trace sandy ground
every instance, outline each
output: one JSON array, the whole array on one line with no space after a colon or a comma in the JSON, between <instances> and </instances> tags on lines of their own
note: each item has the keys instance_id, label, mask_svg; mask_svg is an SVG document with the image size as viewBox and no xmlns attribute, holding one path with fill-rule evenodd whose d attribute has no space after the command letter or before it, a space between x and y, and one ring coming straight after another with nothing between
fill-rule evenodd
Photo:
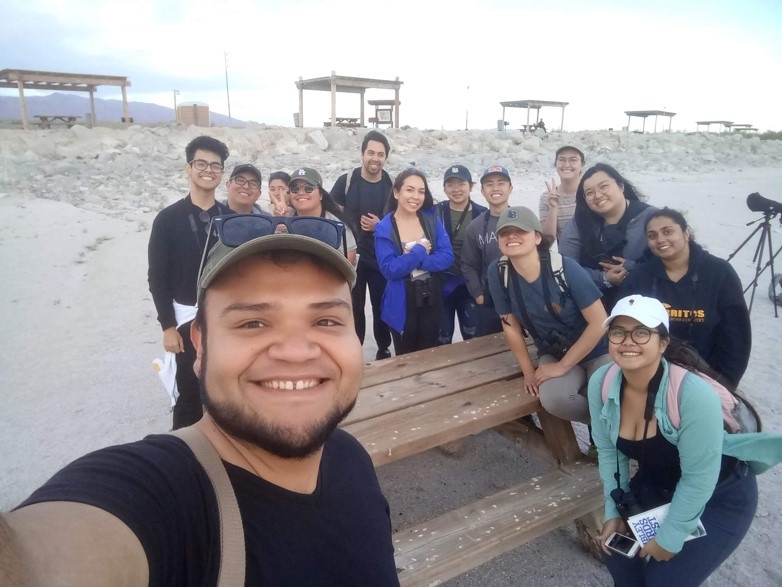
<instances>
[{"instance_id":1,"label":"sandy ground","mask_svg":"<svg viewBox=\"0 0 782 587\"><path fill-rule=\"evenodd\" d=\"M146 283L146 245L154 212L109 215L51 200L0 195L0 381L0 511L14 506L64 464L91 450L170 429L169 403L151 368L151 360L161 353L161 336ZM490 432L471 438L458 456L446 456L435 450L378 470L390 503L395 528L406 527L545 470L546 465L519 453L507 442ZM782 201L782 169L749 168L708 174L662 173L631 176L655 206L670 205L687 211L698 240L717 255L725 257L753 230L745 224L760 215L746 209L745 196L754 190L774 200ZM572 529L565 527L447 583L451 585L610 585L606 570L577 546ZM760 476L760 505L750 533L736 552L710 579L709 585L782 585L782 567L778 546L782 540L782 506L780 502L782 467ZM782 319L776 318L766 294L770 274L762 274L752 316L754 343L750 366L741 386L758 406L767 430L782 431L782 378L778 365L782 343ZM538 174L514 177L513 203L536 208L544 177ZM746 285L754 275L754 240L732 262ZM782 245L779 220L772 221L775 246ZM364 349L367 361L375 356L371 334Z\"/></svg>"}]
</instances>

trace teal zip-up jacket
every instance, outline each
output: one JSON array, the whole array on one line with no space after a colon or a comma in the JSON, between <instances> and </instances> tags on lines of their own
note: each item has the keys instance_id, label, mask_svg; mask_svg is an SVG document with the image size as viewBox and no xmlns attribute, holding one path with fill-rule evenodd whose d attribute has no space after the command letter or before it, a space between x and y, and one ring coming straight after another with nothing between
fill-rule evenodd
<instances>
[{"instance_id":1,"label":"teal zip-up jacket","mask_svg":"<svg viewBox=\"0 0 782 587\"><path fill-rule=\"evenodd\" d=\"M656 542L667 551L677 553L681 550L684 540L694 529L718 481L722 455L728 455L747 462L753 472L760 473L782 461L782 435L769 433L729 434L724 431L721 400L708 382L694 374L689 374L683 379L679 392L681 424L676 430L667 415L668 362L662 358L664 373L655 399L654 410L659 430L668 441L677 446L680 458L681 476L674 493L668 515L657 533ZM605 405L602 398L602 384L610 364L597 370L590 380L588 392L593 438L598 451L599 469L604 489L606 521L620 516L609 493L616 488L615 476L618 456L621 489L629 491L629 459L616 449L620 425L621 410L619 401L621 378L617 375L611 383Z\"/></svg>"}]
</instances>

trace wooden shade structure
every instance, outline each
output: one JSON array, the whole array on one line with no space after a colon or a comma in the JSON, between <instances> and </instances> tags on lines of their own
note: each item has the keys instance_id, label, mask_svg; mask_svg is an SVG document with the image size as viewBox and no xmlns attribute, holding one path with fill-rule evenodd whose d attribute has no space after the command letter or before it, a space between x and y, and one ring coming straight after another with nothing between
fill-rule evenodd
<instances>
[{"instance_id":1,"label":"wooden shade structure","mask_svg":"<svg viewBox=\"0 0 782 587\"><path fill-rule=\"evenodd\" d=\"M327 91L331 92L331 126L336 126L337 122L336 105L336 95L338 92L360 94L360 126L365 126L365 93L368 88L394 90L394 110L394 127L399 128L399 94L402 83L398 77L393 80L386 80L356 77L338 76L333 70L330 76L305 80L300 77L296 84L299 91L299 104L298 127L304 127L304 90Z\"/></svg>"},{"instance_id":2,"label":"wooden shade structure","mask_svg":"<svg viewBox=\"0 0 782 587\"><path fill-rule=\"evenodd\" d=\"M508 101L500 103L503 109L502 120L505 121L505 108L525 108L527 111L527 120L526 127L529 128L530 122L530 110L536 110L536 118L535 123L538 124L540 117L540 109L544 107L557 107L561 108L561 115L560 132L563 128L564 120L564 109L570 102L565 102L538 100L520 100L516 101Z\"/></svg>"},{"instance_id":3,"label":"wooden shade structure","mask_svg":"<svg viewBox=\"0 0 782 587\"><path fill-rule=\"evenodd\" d=\"M672 118L676 115L676 113L660 110L649 110L647 111L625 111L625 113L628 117L628 132L630 129L630 119L633 117L639 117L643 119L642 132L645 132L645 123L647 117L654 116L655 121L654 132L657 132L657 117L660 116L668 117L669 121L668 131L672 130L671 129Z\"/></svg>"},{"instance_id":4,"label":"wooden shade structure","mask_svg":"<svg viewBox=\"0 0 782 587\"><path fill-rule=\"evenodd\" d=\"M124 121L130 121L126 89L131 84L127 77L85 74L8 69L0 70L0 88L18 88L22 120L24 129L29 129L29 124L24 93L24 89L31 90L80 91L89 92L91 114L93 122L95 119L94 94L98 86L104 85L117 86L121 87L123 103Z\"/></svg>"}]
</instances>

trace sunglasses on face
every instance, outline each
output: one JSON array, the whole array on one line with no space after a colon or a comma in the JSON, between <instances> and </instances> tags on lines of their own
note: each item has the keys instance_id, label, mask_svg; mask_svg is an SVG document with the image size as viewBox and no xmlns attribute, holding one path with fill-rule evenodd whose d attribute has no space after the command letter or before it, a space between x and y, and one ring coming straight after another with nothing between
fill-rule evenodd
<instances>
[{"instance_id":1,"label":"sunglasses on face","mask_svg":"<svg viewBox=\"0 0 782 587\"><path fill-rule=\"evenodd\" d=\"M233 214L222 216L217 216L213 218L209 228L209 237L203 252L198 274L200 279L209 251L216 240L231 248L235 248L254 239L279 233L286 233L309 237L322 242L338 250L342 248L343 254L347 257L345 227L342 222L325 218L304 216L289 217L285 216L276 216L272 217L255 214Z\"/></svg>"},{"instance_id":2,"label":"sunglasses on face","mask_svg":"<svg viewBox=\"0 0 782 587\"><path fill-rule=\"evenodd\" d=\"M294 194L298 193L302 190L308 194L312 193L316 188L315 186L308 184L303 186L295 185L290 187L290 192Z\"/></svg>"}]
</instances>

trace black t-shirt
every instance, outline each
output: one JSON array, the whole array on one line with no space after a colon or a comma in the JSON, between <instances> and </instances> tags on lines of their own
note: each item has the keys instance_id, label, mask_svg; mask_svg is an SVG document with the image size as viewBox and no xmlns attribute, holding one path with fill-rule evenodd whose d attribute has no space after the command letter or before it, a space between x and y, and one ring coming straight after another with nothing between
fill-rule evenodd
<instances>
[{"instance_id":1,"label":"black t-shirt","mask_svg":"<svg viewBox=\"0 0 782 587\"><path fill-rule=\"evenodd\" d=\"M356 440L342 430L335 431L324 447L317 488L313 494L303 495L280 488L236 466L224 462L240 508L245 536L247 585L380 585L398 585L394 560L388 504L382 494L369 457ZM72 501L100 507L118 517L137 535L148 557L151 586L215 586L219 567L219 523L215 495L207 475L185 443L170 435L152 435L139 442L99 450L67 465L19 507L47 501Z\"/></svg>"},{"instance_id":2,"label":"black t-shirt","mask_svg":"<svg viewBox=\"0 0 782 587\"><path fill-rule=\"evenodd\" d=\"M384 170L381 174L381 179L376 182L369 182L360 175L361 167L349 172L351 178L349 190L345 191L348 174L341 176L334 185L331 194L336 202L345 207L345 213L349 222L356 228L357 250L359 257L359 263L378 268L374 245L374 232L369 232L361 229L360 218L367 213L371 213L382 219L387 202L391 193L392 183L390 178Z\"/></svg>"}]
</instances>

